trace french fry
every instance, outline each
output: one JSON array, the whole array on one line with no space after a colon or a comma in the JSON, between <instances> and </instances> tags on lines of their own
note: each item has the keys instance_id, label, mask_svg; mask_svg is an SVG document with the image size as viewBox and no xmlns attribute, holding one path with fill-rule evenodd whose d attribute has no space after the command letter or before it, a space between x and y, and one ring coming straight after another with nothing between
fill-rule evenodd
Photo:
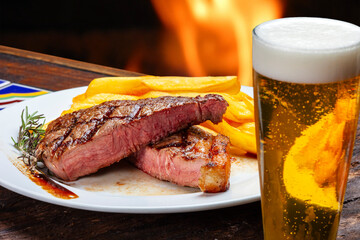
<instances>
[{"instance_id":1,"label":"french fry","mask_svg":"<svg viewBox=\"0 0 360 240\"><path fill-rule=\"evenodd\" d=\"M231 95L232 97L238 101L240 101L244 102L247 106L248 109L252 111L254 111L254 103L253 98L250 97L250 96L243 92L238 92L237 94L233 95Z\"/></svg>"},{"instance_id":2,"label":"french fry","mask_svg":"<svg viewBox=\"0 0 360 240\"><path fill-rule=\"evenodd\" d=\"M239 125L238 127L237 125L237 129L241 131L250 135L254 135L255 137L255 122L247 122L249 123L244 123Z\"/></svg>"},{"instance_id":3,"label":"french fry","mask_svg":"<svg viewBox=\"0 0 360 240\"><path fill-rule=\"evenodd\" d=\"M247 152L244 150L238 147L234 146L230 144L229 151L230 154L232 155L241 156L246 154Z\"/></svg>"},{"instance_id":4,"label":"french fry","mask_svg":"<svg viewBox=\"0 0 360 240\"><path fill-rule=\"evenodd\" d=\"M141 95L151 90L145 84L144 86L143 80L147 78L151 78L151 76L140 76L138 77L107 77L99 78L92 80L87 89L85 95L87 98L100 93L111 93L115 94L134 95Z\"/></svg>"},{"instance_id":5,"label":"french fry","mask_svg":"<svg viewBox=\"0 0 360 240\"><path fill-rule=\"evenodd\" d=\"M82 102L86 100L86 96L84 92L83 94L81 94L77 96L74 97L72 101L74 102L72 103L81 102Z\"/></svg>"},{"instance_id":6,"label":"french fry","mask_svg":"<svg viewBox=\"0 0 360 240\"><path fill-rule=\"evenodd\" d=\"M208 92L225 92L234 94L240 91L240 86L238 80L236 76L227 76L223 77L153 77L142 79L142 82L150 89L154 91L175 92L197 92L201 93Z\"/></svg>"},{"instance_id":7,"label":"french fry","mask_svg":"<svg viewBox=\"0 0 360 240\"><path fill-rule=\"evenodd\" d=\"M211 129L200 125L195 125L198 127L214 136L216 136L218 133L215 131Z\"/></svg>"},{"instance_id":8,"label":"french fry","mask_svg":"<svg viewBox=\"0 0 360 240\"><path fill-rule=\"evenodd\" d=\"M136 96L134 96L121 94L105 93L100 93L95 95L94 95L91 97L84 99L86 100L81 103L86 103L96 105L102 103L106 101L117 100L136 100L140 98Z\"/></svg>"},{"instance_id":9,"label":"french fry","mask_svg":"<svg viewBox=\"0 0 360 240\"><path fill-rule=\"evenodd\" d=\"M241 98L241 99L231 96L233 95L222 93L224 94L221 94L228 103L229 105L225 114L224 117L232 121L234 121L240 123L252 121L254 121L254 117L253 106L251 108L249 105L249 100L247 99Z\"/></svg>"},{"instance_id":10,"label":"french fry","mask_svg":"<svg viewBox=\"0 0 360 240\"><path fill-rule=\"evenodd\" d=\"M180 96L179 93L170 93L158 91L152 91L148 92L138 97L142 99L147 98L154 98L162 96Z\"/></svg>"}]
</instances>

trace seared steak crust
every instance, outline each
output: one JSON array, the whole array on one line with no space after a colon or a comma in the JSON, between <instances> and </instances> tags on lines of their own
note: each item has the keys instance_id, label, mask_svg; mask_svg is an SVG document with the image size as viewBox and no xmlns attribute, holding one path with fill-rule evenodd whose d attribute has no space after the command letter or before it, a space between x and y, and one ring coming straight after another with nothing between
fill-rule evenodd
<instances>
[{"instance_id":1,"label":"seared steak crust","mask_svg":"<svg viewBox=\"0 0 360 240\"><path fill-rule=\"evenodd\" d=\"M229 186L229 182L231 164L230 157L227 151L227 147L229 144L229 139L221 134L214 136L195 126L185 130L181 131L166 138L154 144L144 147L129 158L134 165L146 173L161 180L165 180L180 185L200 188L204 192L219 192L226 191Z\"/></svg>"},{"instance_id":2,"label":"seared steak crust","mask_svg":"<svg viewBox=\"0 0 360 240\"><path fill-rule=\"evenodd\" d=\"M215 123L220 122L227 106L226 102L221 96L210 94L203 97L190 98L186 97L172 97L168 96L156 98L143 99L135 101L127 100L115 100L67 114L51 122L47 128L45 136L36 149L36 155L38 159L43 159L48 168L59 177L65 180L74 180L81 176L89 174L120 160L148 144L153 143L171 134L195 124L210 120Z\"/></svg>"}]
</instances>

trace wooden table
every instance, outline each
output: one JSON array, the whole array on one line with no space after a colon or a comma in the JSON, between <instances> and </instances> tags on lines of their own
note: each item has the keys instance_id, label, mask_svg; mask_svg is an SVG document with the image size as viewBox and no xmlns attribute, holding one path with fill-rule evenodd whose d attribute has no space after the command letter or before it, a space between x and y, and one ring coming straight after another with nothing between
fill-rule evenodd
<instances>
[{"instance_id":1,"label":"wooden table","mask_svg":"<svg viewBox=\"0 0 360 240\"><path fill-rule=\"evenodd\" d=\"M121 214L96 212L74 209L50 204L29 198L0 187L0 239L259 239L263 239L260 202L256 202L229 208L201 212L168 214ZM23 84L42 88L54 91L88 85L91 80L97 77L108 76L127 76L139 74L117 69L55 57L31 52L0 46L0 78ZM360 127L357 136L357 143L355 147L341 221L338 234L338 239L360 239Z\"/></svg>"}]
</instances>

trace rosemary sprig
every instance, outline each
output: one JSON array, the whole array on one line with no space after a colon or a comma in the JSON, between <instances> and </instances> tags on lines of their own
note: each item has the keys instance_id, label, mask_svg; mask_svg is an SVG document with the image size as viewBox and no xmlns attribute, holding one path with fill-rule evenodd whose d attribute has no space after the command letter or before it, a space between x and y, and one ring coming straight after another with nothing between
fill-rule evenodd
<instances>
[{"instance_id":1,"label":"rosemary sprig","mask_svg":"<svg viewBox=\"0 0 360 240\"><path fill-rule=\"evenodd\" d=\"M21 156L18 157L28 166L30 171L34 171L36 166L37 166L38 160L35 156L36 147L45 134L45 130L41 127L45 124L45 116L42 114L38 114L37 111L31 114L29 114L27 105L26 108L22 111L21 116L21 121L22 123L19 129L18 137L16 142L11 136L15 148L21 152Z\"/></svg>"}]
</instances>

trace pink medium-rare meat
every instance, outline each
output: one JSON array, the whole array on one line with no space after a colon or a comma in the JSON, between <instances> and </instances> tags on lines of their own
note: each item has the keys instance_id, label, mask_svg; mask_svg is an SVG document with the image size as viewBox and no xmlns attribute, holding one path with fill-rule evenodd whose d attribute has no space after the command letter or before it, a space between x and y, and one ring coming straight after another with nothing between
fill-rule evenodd
<instances>
[{"instance_id":1,"label":"pink medium-rare meat","mask_svg":"<svg viewBox=\"0 0 360 240\"><path fill-rule=\"evenodd\" d=\"M148 174L161 180L165 180L179 185L199 188L204 192L219 192L226 191L229 186L229 182L231 164L230 157L227 151L227 147L229 144L229 139L221 134L214 136L195 126L185 130L181 131L166 138L155 144L149 145L136 152L129 160L139 169Z\"/></svg>"},{"instance_id":2,"label":"pink medium-rare meat","mask_svg":"<svg viewBox=\"0 0 360 240\"><path fill-rule=\"evenodd\" d=\"M209 94L203 97L172 97L168 96L156 98L141 99L136 101L126 100L118 100L110 101L85 109L64 115L51 122L47 128L45 136L37 147L36 157L43 160L48 168L57 176L64 180L75 180L79 177L93 173L126 157L148 144L153 143L171 134L195 124L209 120L215 123L220 122L228 104L220 95Z\"/></svg>"}]
</instances>

